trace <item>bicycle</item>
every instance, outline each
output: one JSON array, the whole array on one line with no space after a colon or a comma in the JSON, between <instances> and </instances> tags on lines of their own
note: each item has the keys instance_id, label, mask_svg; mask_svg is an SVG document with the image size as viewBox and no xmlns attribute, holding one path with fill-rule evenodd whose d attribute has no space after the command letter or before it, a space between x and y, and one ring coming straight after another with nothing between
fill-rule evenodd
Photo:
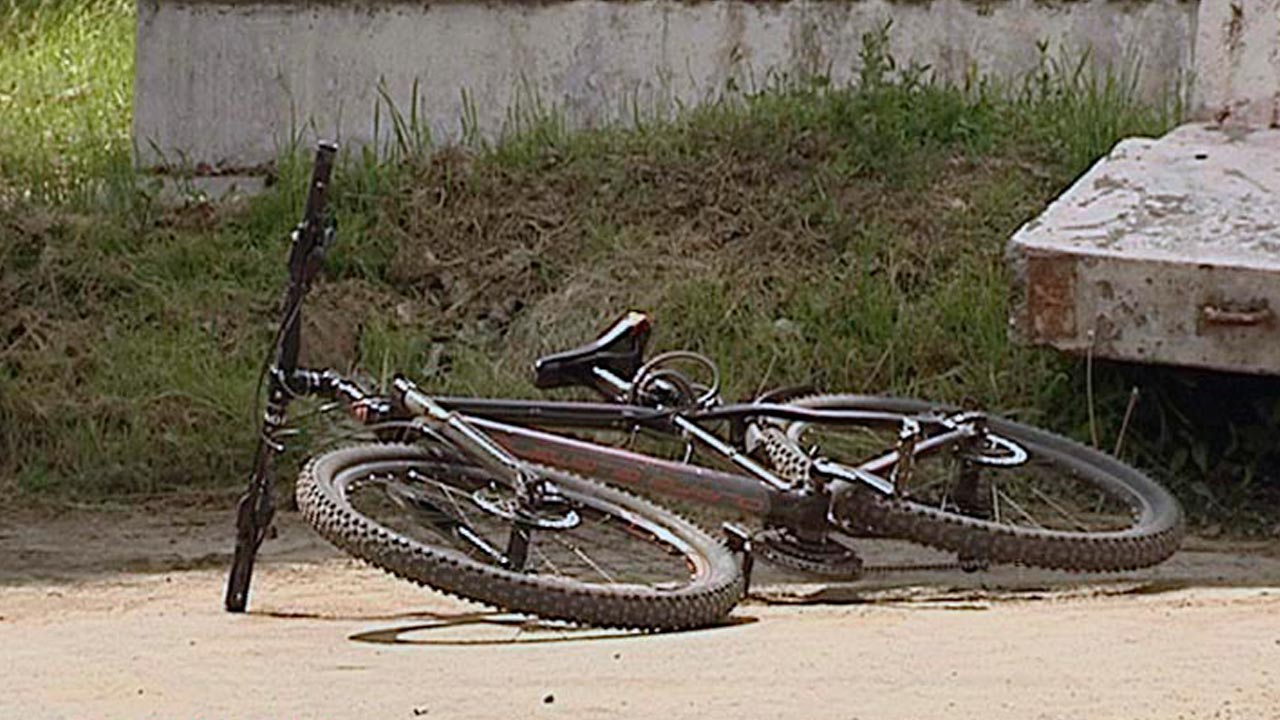
<instances>
[{"instance_id":1,"label":"bicycle","mask_svg":"<svg viewBox=\"0 0 1280 720\"><path fill-rule=\"evenodd\" d=\"M697 353L679 351L644 357L652 320L632 311L582 347L538 359L533 384L542 389L586 387L601 395L601 402L444 397L429 395L404 376L395 376L389 396L371 394L340 372L298 367L302 303L336 234L334 222L324 219L335 145L320 144L303 218L291 235L289 280L265 378L267 400L252 475L238 508L236 548L224 603L229 612L245 610L255 556L273 519L272 462L284 449L288 405L300 397L320 397L375 433L376 440L324 452L307 463L296 484L296 501L305 518L322 536L346 552L402 578L503 609L591 625L658 630L696 627L720 621L744 595L755 555L788 568L852 579L864 570L855 546L859 535L898 538L954 553L965 570L1007 563L1092 573L1132 569L1160 563L1178 549L1184 530L1183 512L1172 495L1141 472L1099 451L1021 423L910 399L775 391L743 403L723 403L715 363ZM724 543L633 490L757 518L760 531L726 523ZM686 452L676 459L599 439L606 430L632 441L641 435L678 438Z\"/></svg>"}]
</instances>

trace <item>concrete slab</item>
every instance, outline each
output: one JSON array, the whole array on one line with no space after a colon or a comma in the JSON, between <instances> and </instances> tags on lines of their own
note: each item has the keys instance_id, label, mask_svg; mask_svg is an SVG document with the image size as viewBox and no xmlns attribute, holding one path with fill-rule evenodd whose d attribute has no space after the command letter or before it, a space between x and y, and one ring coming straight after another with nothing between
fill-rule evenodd
<instances>
[{"instance_id":1,"label":"concrete slab","mask_svg":"<svg viewBox=\"0 0 1280 720\"><path fill-rule=\"evenodd\" d=\"M1015 270L1015 305L1011 322L1014 336L1024 341L1113 359L1166 363L1254 373L1280 374L1280 200L1280 130L1192 124L1180 127L1160 139L1135 138L1122 141L1037 218L1024 225L1011 240L1007 253Z\"/></svg>"}]
</instances>

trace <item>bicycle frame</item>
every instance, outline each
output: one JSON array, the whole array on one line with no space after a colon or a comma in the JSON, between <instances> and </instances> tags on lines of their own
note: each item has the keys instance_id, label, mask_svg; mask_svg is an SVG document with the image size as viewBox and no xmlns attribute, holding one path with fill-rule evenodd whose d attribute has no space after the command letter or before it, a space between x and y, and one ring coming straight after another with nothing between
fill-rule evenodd
<instances>
[{"instance_id":1,"label":"bicycle frame","mask_svg":"<svg viewBox=\"0 0 1280 720\"><path fill-rule=\"evenodd\" d=\"M480 455L508 453L522 461L548 465L637 490L760 518L768 525L784 525L806 535L819 535L828 530L830 498L856 482L890 495L895 486L879 474L896 467L902 454L896 449L869 459L854 468L817 459L813 468L823 475L824 495L797 487L753 461L700 423L721 421L742 424L761 417L791 421L894 426L901 424L902 415L888 412L810 410L782 404L748 403L721 406L699 411L674 411L627 404L428 396L404 378L396 378L396 398L371 397L335 372L298 369L294 381L295 395L316 395L345 404L354 417L373 426L392 418L394 407L407 408L424 433L438 432L450 416L500 447L500 451L482 447ZM745 470L740 474L653 456L554 433L540 428L632 430L643 427L670 434L683 434ZM948 426L947 416L922 416L918 421L943 425L947 429L913 446L912 458L976 437L979 432L973 425ZM503 459L497 469L510 468L513 464Z\"/></svg>"},{"instance_id":2,"label":"bicycle frame","mask_svg":"<svg viewBox=\"0 0 1280 720\"><path fill-rule=\"evenodd\" d=\"M322 222L335 146L321 145L303 220L293 234L289 262L289 279L281 322L268 372L267 402L251 479L238 508L236 550L225 603L229 612L245 609L254 559L273 517L271 464L284 449L280 439L291 400L312 395L336 401L358 420L375 428L388 421L417 427L422 433L439 435L513 486L518 496L536 504L542 483L530 463L540 463L642 491L762 518L766 525L786 527L801 538L822 540L833 525L832 501L857 484L888 495L909 478L915 458L941 448L996 436L986 435L979 415L962 422L959 416L932 415L906 420L897 412L812 410L765 402L723 405L699 401L695 407L672 408L634 403L636 385L600 367L592 367L594 388L616 402L603 403L434 397L422 392L407 379L396 378L393 398L368 395L355 383L330 370L298 368L301 306L310 284L319 271L334 228ZM783 478L756 462L735 443L757 417L789 421L900 426L896 448L853 467L808 457L809 478L802 482ZM686 437L738 466L740 473L722 471L559 435L540 428L647 428ZM727 442L704 424L728 421L735 437ZM944 431L924 438L923 425L940 425Z\"/></svg>"}]
</instances>

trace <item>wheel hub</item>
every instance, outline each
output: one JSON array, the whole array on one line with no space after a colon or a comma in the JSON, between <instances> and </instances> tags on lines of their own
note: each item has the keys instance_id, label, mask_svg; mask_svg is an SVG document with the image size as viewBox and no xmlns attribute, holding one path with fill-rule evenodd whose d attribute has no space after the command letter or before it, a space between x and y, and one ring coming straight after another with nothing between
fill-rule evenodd
<instances>
[{"instance_id":1,"label":"wheel hub","mask_svg":"<svg viewBox=\"0 0 1280 720\"><path fill-rule=\"evenodd\" d=\"M561 497L554 495L545 495L536 509L525 508L513 495L505 495L492 488L482 488L474 492L471 497L473 503L484 511L507 520L534 528L546 530L566 530L577 526L581 521L580 516Z\"/></svg>"}]
</instances>

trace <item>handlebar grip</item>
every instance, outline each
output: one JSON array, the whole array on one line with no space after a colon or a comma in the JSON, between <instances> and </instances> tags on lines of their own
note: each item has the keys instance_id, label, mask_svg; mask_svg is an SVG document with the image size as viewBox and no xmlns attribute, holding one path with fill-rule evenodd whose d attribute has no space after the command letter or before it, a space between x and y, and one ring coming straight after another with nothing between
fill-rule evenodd
<instances>
[{"instance_id":1,"label":"handlebar grip","mask_svg":"<svg viewBox=\"0 0 1280 720\"><path fill-rule=\"evenodd\" d=\"M337 148L337 144L322 140L317 147L315 163L304 213L304 222L314 227L320 220L327 202L327 194Z\"/></svg>"}]
</instances>

